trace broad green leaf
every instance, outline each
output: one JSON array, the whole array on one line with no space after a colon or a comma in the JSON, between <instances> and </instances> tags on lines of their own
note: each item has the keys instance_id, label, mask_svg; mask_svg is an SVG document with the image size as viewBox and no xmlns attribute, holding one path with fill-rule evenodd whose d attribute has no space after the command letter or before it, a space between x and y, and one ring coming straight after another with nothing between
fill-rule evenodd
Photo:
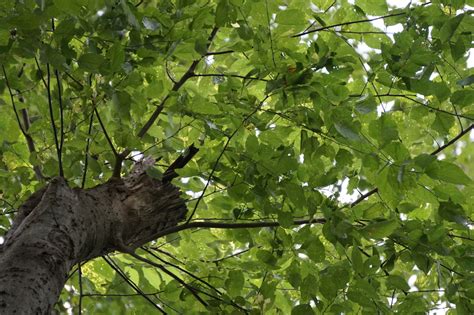
<instances>
[{"instance_id":1,"label":"broad green leaf","mask_svg":"<svg viewBox=\"0 0 474 315\"><path fill-rule=\"evenodd\" d=\"M371 223L366 226L359 231L365 236L365 237L378 239L379 238L383 238L391 235L399 226L398 222L394 219L390 219L392 220L387 220Z\"/></svg>"},{"instance_id":2,"label":"broad green leaf","mask_svg":"<svg viewBox=\"0 0 474 315\"><path fill-rule=\"evenodd\" d=\"M443 43L444 42L448 41L453 35L457 29L459 25L463 19L465 15L461 14L452 18L446 23L443 24L440 30L440 39Z\"/></svg>"},{"instance_id":3,"label":"broad green leaf","mask_svg":"<svg viewBox=\"0 0 474 315\"><path fill-rule=\"evenodd\" d=\"M240 294L245 282L244 276L242 272L237 270L231 270L228 275L228 279L226 281L227 291L228 289L229 294L235 296Z\"/></svg>"},{"instance_id":4,"label":"broad green leaf","mask_svg":"<svg viewBox=\"0 0 474 315\"><path fill-rule=\"evenodd\" d=\"M401 290L405 292L408 292L410 288L410 287L407 282L402 276L396 275L389 275L386 280L387 287L391 289L396 289Z\"/></svg>"},{"instance_id":5,"label":"broad green leaf","mask_svg":"<svg viewBox=\"0 0 474 315\"><path fill-rule=\"evenodd\" d=\"M358 6L368 15L384 15L387 11L388 9L387 4L385 0L374 2L367 0L356 0L355 3Z\"/></svg>"},{"instance_id":6,"label":"broad green leaf","mask_svg":"<svg viewBox=\"0 0 474 315\"><path fill-rule=\"evenodd\" d=\"M305 18L305 14L303 11L295 9L289 9L278 12L276 16L276 23L284 25L305 25L307 22Z\"/></svg>"},{"instance_id":7,"label":"broad green leaf","mask_svg":"<svg viewBox=\"0 0 474 315\"><path fill-rule=\"evenodd\" d=\"M357 142L361 141L361 137L353 126L347 123L343 122L339 122L334 124L334 126L339 133L345 138L352 141L357 141Z\"/></svg>"},{"instance_id":8,"label":"broad green leaf","mask_svg":"<svg viewBox=\"0 0 474 315\"><path fill-rule=\"evenodd\" d=\"M96 54L92 53L87 53L79 57L78 63L79 65L83 70L88 72L95 73L99 72L99 67L105 62L105 58L101 55Z\"/></svg>"},{"instance_id":9,"label":"broad green leaf","mask_svg":"<svg viewBox=\"0 0 474 315\"><path fill-rule=\"evenodd\" d=\"M315 314L313 310L309 304L301 304L294 307L291 312L291 315L308 315Z\"/></svg>"},{"instance_id":10,"label":"broad green leaf","mask_svg":"<svg viewBox=\"0 0 474 315\"><path fill-rule=\"evenodd\" d=\"M107 53L107 57L110 61L110 66L111 70L115 71L119 71L121 68L125 60L125 54L124 47L118 42L111 47Z\"/></svg>"},{"instance_id":11,"label":"broad green leaf","mask_svg":"<svg viewBox=\"0 0 474 315\"><path fill-rule=\"evenodd\" d=\"M450 99L452 104L460 105L461 107L473 105L474 103L474 90L470 89L465 89L463 90L457 91L453 93Z\"/></svg>"},{"instance_id":12,"label":"broad green leaf","mask_svg":"<svg viewBox=\"0 0 474 315\"><path fill-rule=\"evenodd\" d=\"M454 164L449 162L436 160L432 163L426 168L426 174L432 178L455 184L466 185L471 183L472 181L464 172L460 167Z\"/></svg>"}]
</instances>

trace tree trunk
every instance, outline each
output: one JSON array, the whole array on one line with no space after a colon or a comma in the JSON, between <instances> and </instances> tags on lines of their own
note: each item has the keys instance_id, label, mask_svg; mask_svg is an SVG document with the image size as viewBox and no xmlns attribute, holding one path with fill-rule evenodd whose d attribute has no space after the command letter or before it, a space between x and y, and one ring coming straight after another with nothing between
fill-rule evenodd
<instances>
[{"instance_id":1,"label":"tree trunk","mask_svg":"<svg viewBox=\"0 0 474 315\"><path fill-rule=\"evenodd\" d=\"M70 188L64 178L55 178L44 188L36 192L21 206L10 231L6 235L4 244L0 248L0 314L47 314L51 313L71 269L76 264L113 251L127 248L132 250L155 238L159 231L174 226L185 217L186 209L184 201L179 197L179 190L171 184L152 179L143 173L139 173L124 179L113 179L103 184L90 189Z\"/></svg>"}]
</instances>

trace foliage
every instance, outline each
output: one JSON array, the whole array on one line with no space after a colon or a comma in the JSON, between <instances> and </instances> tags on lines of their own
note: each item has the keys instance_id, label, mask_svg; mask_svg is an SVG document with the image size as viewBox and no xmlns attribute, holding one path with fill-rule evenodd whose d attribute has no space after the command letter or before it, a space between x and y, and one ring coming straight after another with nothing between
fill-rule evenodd
<instances>
[{"instance_id":1,"label":"foliage","mask_svg":"<svg viewBox=\"0 0 474 315\"><path fill-rule=\"evenodd\" d=\"M72 186L91 187L111 178L115 161L125 152L123 173L128 171L134 159L145 153L160 160L150 174L157 177L192 143L201 149L174 180L188 200L189 222L220 222L221 228L185 229L152 242L137 253L157 264L151 265L119 253L89 262L73 272L56 308L63 311L71 307L90 313L150 313L162 309L170 313L264 313L275 314L347 313L424 313L441 306L453 314L474 314L474 251L472 234L474 203L474 147L472 143L474 112L473 74L466 64L474 27L472 0L438 0L396 8L384 1L310 0L277 1L247 0L192 1L26 0L0 2L0 61L3 73L0 83L0 130L2 211L0 227L5 232L18 205L49 178L63 172ZM297 219L318 221L295 225ZM256 227L259 221L278 223ZM240 228L230 228L224 223L238 223Z\"/></svg>"}]
</instances>

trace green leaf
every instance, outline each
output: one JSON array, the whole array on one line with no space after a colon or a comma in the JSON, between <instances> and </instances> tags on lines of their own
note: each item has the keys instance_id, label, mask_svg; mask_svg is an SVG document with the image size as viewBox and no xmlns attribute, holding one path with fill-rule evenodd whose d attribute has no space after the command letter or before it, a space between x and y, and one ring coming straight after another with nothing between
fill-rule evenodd
<instances>
[{"instance_id":1,"label":"green leaf","mask_svg":"<svg viewBox=\"0 0 474 315\"><path fill-rule=\"evenodd\" d=\"M305 18L305 14L303 11L295 9L286 9L288 10L284 10L277 13L275 22L282 25L303 25L307 24L307 22Z\"/></svg>"},{"instance_id":2,"label":"green leaf","mask_svg":"<svg viewBox=\"0 0 474 315\"><path fill-rule=\"evenodd\" d=\"M118 42L117 42L108 50L107 55L107 57L110 62L110 67L112 71L120 71L123 64L125 60L125 51L123 46Z\"/></svg>"},{"instance_id":3,"label":"green leaf","mask_svg":"<svg viewBox=\"0 0 474 315\"><path fill-rule=\"evenodd\" d=\"M339 133L345 138L349 140L354 141L360 142L361 138L359 134L353 126L347 123L343 122L339 122L334 124L334 126Z\"/></svg>"},{"instance_id":4,"label":"green leaf","mask_svg":"<svg viewBox=\"0 0 474 315\"><path fill-rule=\"evenodd\" d=\"M441 41L444 42L448 41L454 34L463 19L465 15L464 14L460 14L460 15L454 17L450 19L449 20L448 22L444 23L443 24L440 30L439 36Z\"/></svg>"},{"instance_id":5,"label":"green leaf","mask_svg":"<svg viewBox=\"0 0 474 315\"><path fill-rule=\"evenodd\" d=\"M443 219L453 222L455 222L462 225L467 226L469 221L464 210L462 206L452 202L453 201L450 201L446 202L441 202L438 209L438 215Z\"/></svg>"},{"instance_id":6,"label":"green leaf","mask_svg":"<svg viewBox=\"0 0 474 315\"><path fill-rule=\"evenodd\" d=\"M291 213L292 212L280 211L278 213L278 221L282 228L291 228L293 225L293 217Z\"/></svg>"},{"instance_id":7,"label":"green leaf","mask_svg":"<svg viewBox=\"0 0 474 315\"><path fill-rule=\"evenodd\" d=\"M264 263L269 265L271 266L275 266L276 262L276 258L275 257L270 251L266 250L258 250L256 254L257 259Z\"/></svg>"},{"instance_id":8,"label":"green leaf","mask_svg":"<svg viewBox=\"0 0 474 315\"><path fill-rule=\"evenodd\" d=\"M387 287L390 289L397 289L407 292L409 291L410 287L407 282L404 278L398 275L389 275L386 280Z\"/></svg>"},{"instance_id":9,"label":"green leaf","mask_svg":"<svg viewBox=\"0 0 474 315\"><path fill-rule=\"evenodd\" d=\"M454 164L449 162L436 160L427 167L425 171L427 175L434 179L436 179L455 184L466 185L471 183L472 181L464 172L460 167Z\"/></svg>"},{"instance_id":10,"label":"green leaf","mask_svg":"<svg viewBox=\"0 0 474 315\"><path fill-rule=\"evenodd\" d=\"M81 1L79 0L54 0L54 3L57 8L67 13L75 15L79 13L81 9Z\"/></svg>"},{"instance_id":11,"label":"green leaf","mask_svg":"<svg viewBox=\"0 0 474 315\"><path fill-rule=\"evenodd\" d=\"M409 89L413 91L421 94L427 96L434 95L438 98L440 102L446 100L450 94L450 90L444 82L433 82L429 80L418 80L410 79L410 85Z\"/></svg>"},{"instance_id":12,"label":"green leaf","mask_svg":"<svg viewBox=\"0 0 474 315\"><path fill-rule=\"evenodd\" d=\"M196 102L192 103L191 106L191 110L194 112L201 114L216 114L220 113L220 110L217 104L203 100L196 100Z\"/></svg>"},{"instance_id":13,"label":"green leaf","mask_svg":"<svg viewBox=\"0 0 474 315\"><path fill-rule=\"evenodd\" d=\"M357 5L368 15L385 15L388 10L387 4L385 0L377 1L376 2L368 0L356 0L355 3Z\"/></svg>"},{"instance_id":14,"label":"green leaf","mask_svg":"<svg viewBox=\"0 0 474 315\"><path fill-rule=\"evenodd\" d=\"M308 315L315 314L313 310L309 304L301 304L294 307L291 312L291 315Z\"/></svg>"},{"instance_id":15,"label":"green leaf","mask_svg":"<svg viewBox=\"0 0 474 315\"><path fill-rule=\"evenodd\" d=\"M461 107L473 105L474 103L474 90L470 89L465 89L463 90L457 91L453 93L450 99L452 104L460 105Z\"/></svg>"},{"instance_id":16,"label":"green leaf","mask_svg":"<svg viewBox=\"0 0 474 315\"><path fill-rule=\"evenodd\" d=\"M88 72L94 73L98 73L99 71L100 66L105 62L105 58L101 55L96 54L92 53L86 53L81 56L78 61L79 66L85 71Z\"/></svg>"},{"instance_id":17,"label":"green leaf","mask_svg":"<svg viewBox=\"0 0 474 315\"><path fill-rule=\"evenodd\" d=\"M228 274L228 278L226 279L226 283L227 291L228 291L230 295L234 296L241 295L241 292L244 286L245 280L243 273L239 270L230 270Z\"/></svg>"},{"instance_id":18,"label":"green leaf","mask_svg":"<svg viewBox=\"0 0 474 315\"><path fill-rule=\"evenodd\" d=\"M361 229L360 232L367 238L371 238L378 239L386 237L391 235L399 226L397 220L393 219L389 220L385 220L368 224L368 225Z\"/></svg>"},{"instance_id":19,"label":"green leaf","mask_svg":"<svg viewBox=\"0 0 474 315\"><path fill-rule=\"evenodd\" d=\"M315 262L320 262L324 261L325 257L325 248L323 244L320 240L319 237L313 237L306 241L304 245L303 243L302 249L305 249L307 254L309 258Z\"/></svg>"},{"instance_id":20,"label":"green leaf","mask_svg":"<svg viewBox=\"0 0 474 315\"><path fill-rule=\"evenodd\" d=\"M467 77L462 79L463 80L460 80L456 82L458 86L459 85L462 86L466 86L470 85L474 83L474 75L471 75Z\"/></svg>"}]
</instances>

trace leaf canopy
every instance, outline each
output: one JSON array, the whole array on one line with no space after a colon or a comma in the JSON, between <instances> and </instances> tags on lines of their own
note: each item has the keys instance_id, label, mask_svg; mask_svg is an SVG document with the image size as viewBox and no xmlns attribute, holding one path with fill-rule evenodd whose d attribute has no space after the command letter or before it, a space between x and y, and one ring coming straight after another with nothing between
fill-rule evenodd
<instances>
[{"instance_id":1,"label":"leaf canopy","mask_svg":"<svg viewBox=\"0 0 474 315\"><path fill-rule=\"evenodd\" d=\"M167 166L193 144L201 149L174 181L186 197L191 222L241 223L241 228L188 229L155 240L137 253L164 265L171 274L119 253L85 263L80 272L73 272L56 308L63 313L81 304L83 312L117 314L128 312L147 315L161 307L170 313L256 314L425 313L437 308L448 309L450 314L474 314L474 249L473 245L474 179L472 37L474 27L473 0L418 1L402 7L395 1L298 0L290 1L238 0L196 1L29 0L0 2L0 92L0 178L1 202L0 229L6 232L19 204L61 170L72 186L91 187L111 178L117 153L128 152L121 172L129 172L134 160L149 154L160 161L149 174L160 179Z\"/></svg>"}]
</instances>

